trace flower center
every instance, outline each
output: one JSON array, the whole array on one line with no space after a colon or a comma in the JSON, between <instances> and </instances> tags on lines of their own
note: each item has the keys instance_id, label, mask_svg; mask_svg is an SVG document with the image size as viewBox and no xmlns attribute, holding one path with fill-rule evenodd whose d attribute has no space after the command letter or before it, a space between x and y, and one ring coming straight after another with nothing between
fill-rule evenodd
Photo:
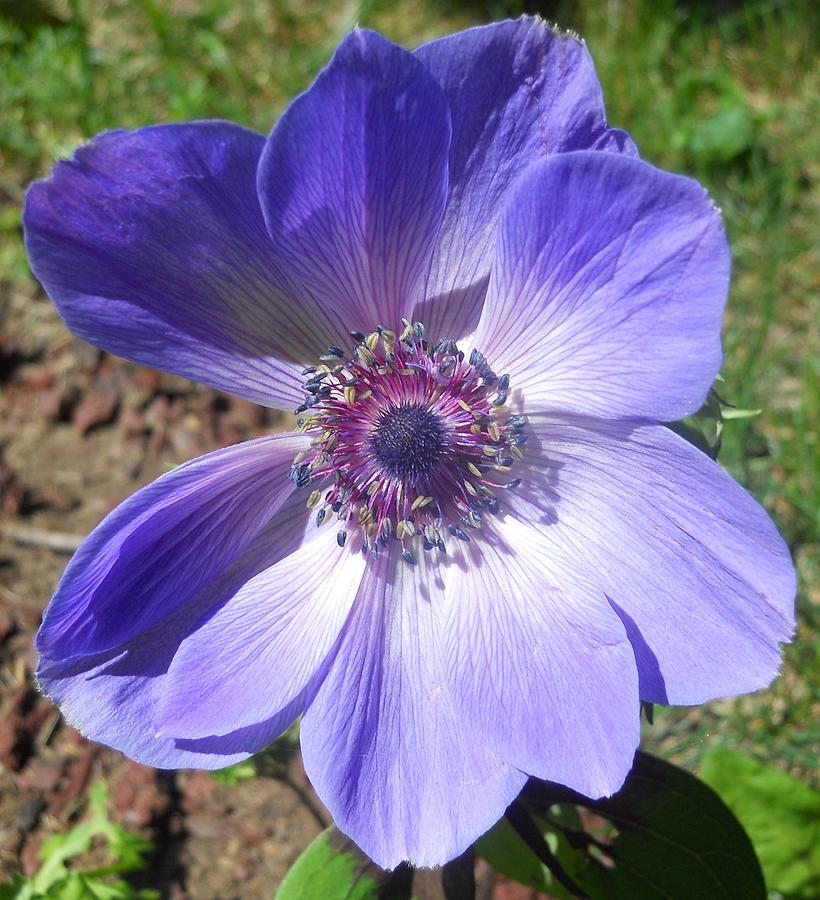
<instances>
[{"instance_id":1,"label":"flower center","mask_svg":"<svg viewBox=\"0 0 820 900\"><path fill-rule=\"evenodd\" d=\"M499 489L516 487L520 479L509 480L510 469L523 455L525 417L508 415L509 375L496 375L481 352L473 350L468 359L449 338L432 345L425 339L423 325L404 321L400 336L381 325L369 335L351 331L354 344L351 354L331 346L318 365L304 369L306 399L297 409L297 429L315 434L309 449L298 454L290 470L291 479L298 488L313 487L306 504L317 508L316 523L318 527L337 517L340 527L336 538L342 547L353 532L362 538L362 550L374 557L396 545L407 563L417 563L410 542L416 538L425 551L445 552L449 537L468 542L485 515L500 512Z\"/></svg>"},{"instance_id":2,"label":"flower center","mask_svg":"<svg viewBox=\"0 0 820 900\"><path fill-rule=\"evenodd\" d=\"M397 405L388 407L380 412L369 440L370 449L387 476L414 482L434 469L445 447L447 435L445 424L438 415L419 402L403 401Z\"/></svg>"}]
</instances>

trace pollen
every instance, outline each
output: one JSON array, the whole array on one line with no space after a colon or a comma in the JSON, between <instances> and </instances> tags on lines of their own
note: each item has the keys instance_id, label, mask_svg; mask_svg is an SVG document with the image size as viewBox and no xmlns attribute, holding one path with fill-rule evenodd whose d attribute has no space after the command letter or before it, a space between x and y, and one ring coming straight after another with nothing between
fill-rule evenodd
<instances>
[{"instance_id":1,"label":"pollen","mask_svg":"<svg viewBox=\"0 0 820 900\"><path fill-rule=\"evenodd\" d=\"M434 344L427 340L423 324L402 319L399 335L381 324L368 333L350 331L354 343L349 354L336 346L329 347L318 363L303 370L305 399L297 409L298 429L312 434L310 449L299 453L290 469L290 478L299 489L310 488L307 506L319 507L315 525L320 526L335 514L339 522L338 547L352 546L347 534L359 535L352 545L373 558L394 550L409 566L417 565L418 553L408 545L415 540L424 551L446 553L446 540L451 537L469 543L478 532L485 514L495 516L503 509L494 491L519 484L521 479L499 481L523 455L527 421L522 415L508 416L511 377L494 373L484 355L475 349L468 357L447 337Z\"/></svg>"}]
</instances>

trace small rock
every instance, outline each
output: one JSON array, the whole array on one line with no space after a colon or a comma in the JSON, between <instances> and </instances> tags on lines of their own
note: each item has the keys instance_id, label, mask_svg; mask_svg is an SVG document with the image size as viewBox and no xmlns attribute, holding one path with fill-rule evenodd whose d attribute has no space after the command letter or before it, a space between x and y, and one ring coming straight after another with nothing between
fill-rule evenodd
<instances>
[{"instance_id":1,"label":"small rock","mask_svg":"<svg viewBox=\"0 0 820 900\"><path fill-rule=\"evenodd\" d=\"M85 435L94 427L109 423L114 419L119 405L118 395L112 390L100 390L91 388L87 391L74 410L72 418L75 426L81 435Z\"/></svg>"}]
</instances>

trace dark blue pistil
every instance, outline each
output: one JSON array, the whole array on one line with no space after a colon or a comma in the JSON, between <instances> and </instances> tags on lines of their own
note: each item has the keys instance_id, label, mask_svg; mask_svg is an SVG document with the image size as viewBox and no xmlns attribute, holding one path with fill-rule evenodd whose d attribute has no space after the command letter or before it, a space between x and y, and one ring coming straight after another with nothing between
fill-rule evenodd
<instances>
[{"instance_id":1,"label":"dark blue pistil","mask_svg":"<svg viewBox=\"0 0 820 900\"><path fill-rule=\"evenodd\" d=\"M446 430L439 417L420 403L404 403L385 409L380 413L369 441L370 447L378 463L388 475L413 481L433 471L446 445Z\"/></svg>"}]
</instances>

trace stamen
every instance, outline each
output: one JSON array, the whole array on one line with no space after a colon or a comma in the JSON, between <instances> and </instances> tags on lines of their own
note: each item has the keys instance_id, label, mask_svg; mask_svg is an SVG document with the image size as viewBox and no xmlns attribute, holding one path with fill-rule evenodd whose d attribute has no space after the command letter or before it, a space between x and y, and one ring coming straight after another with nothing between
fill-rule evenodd
<instances>
[{"instance_id":1,"label":"stamen","mask_svg":"<svg viewBox=\"0 0 820 900\"><path fill-rule=\"evenodd\" d=\"M335 537L340 548L346 547L349 530L360 531L362 552L373 558L396 547L407 565L417 566L417 554L405 544L417 537L424 551L447 552L443 534L467 543L482 525L482 511L495 516L501 511L494 489L517 487L521 480L500 481L497 473L506 473L524 455L526 417L517 415L506 418L511 375L497 376L480 350L473 349L468 358L449 337L428 343L423 323L402 319L399 334L379 323L372 332L349 331L354 346L348 355L339 346L330 346L317 365L303 368L305 399L297 409L296 430L313 433L309 448L296 455L288 475L298 488L314 485L307 499L318 528L336 515L341 526Z\"/></svg>"}]
</instances>

